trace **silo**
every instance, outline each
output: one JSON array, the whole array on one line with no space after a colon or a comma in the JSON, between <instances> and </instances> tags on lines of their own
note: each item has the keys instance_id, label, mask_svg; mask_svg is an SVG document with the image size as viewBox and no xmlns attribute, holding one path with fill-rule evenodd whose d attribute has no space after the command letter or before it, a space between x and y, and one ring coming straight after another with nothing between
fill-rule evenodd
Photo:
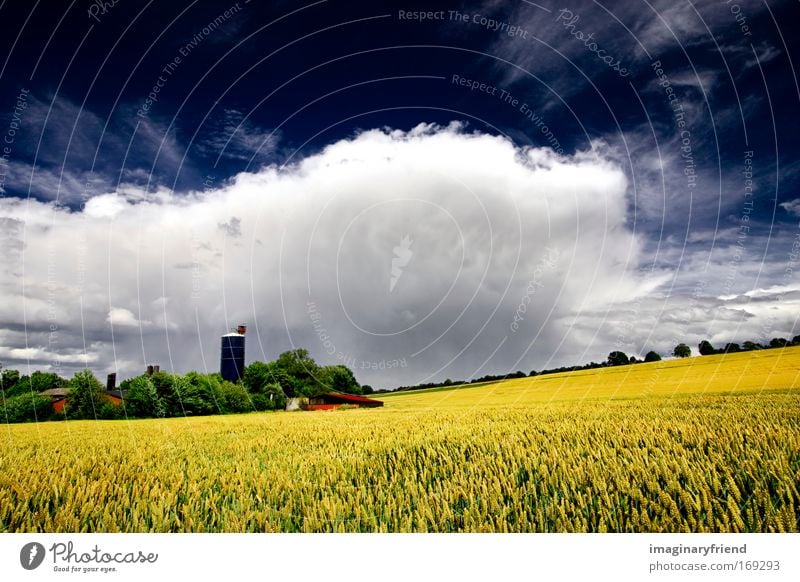
<instances>
[{"instance_id":1,"label":"silo","mask_svg":"<svg viewBox=\"0 0 800 582\"><path fill-rule=\"evenodd\" d=\"M220 372L223 379L232 382L236 382L241 379L244 372L245 360L245 326L239 326L238 331L223 335L221 339L221 351Z\"/></svg>"}]
</instances>

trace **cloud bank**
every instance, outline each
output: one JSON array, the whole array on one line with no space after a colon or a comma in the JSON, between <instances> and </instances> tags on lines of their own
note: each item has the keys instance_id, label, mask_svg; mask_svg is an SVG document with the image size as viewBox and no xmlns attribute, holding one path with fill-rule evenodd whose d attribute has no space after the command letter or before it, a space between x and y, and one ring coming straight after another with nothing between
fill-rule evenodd
<instances>
[{"instance_id":1,"label":"cloud bank","mask_svg":"<svg viewBox=\"0 0 800 582\"><path fill-rule=\"evenodd\" d=\"M644 245L630 228L627 179L621 169L602 155L602 147L562 157L545 148L518 148L505 138L467 131L459 123L444 127L423 124L409 131L375 129L335 143L293 165L243 173L215 188L179 195L163 190L148 192L130 186L89 199L78 212L34 200L0 199L4 264L0 277L4 300L0 308L0 354L6 365L69 371L86 364L99 374L116 370L124 377L139 373L150 362L181 373L190 369L217 371L219 336L238 323L248 323L248 360L273 358L291 347L306 347L319 362L350 364L360 381L382 387L448 377L459 378L602 358L612 349L640 350L646 343L663 349L679 331L674 325L659 335L651 325L674 316L659 294L677 274L645 269ZM736 325L725 319L726 332L750 318L739 305L757 299L694 299L697 331L713 330L721 303L738 305ZM693 300L688 296L669 300L682 309ZM797 290L780 289L781 297L797 295Z\"/></svg>"}]
</instances>

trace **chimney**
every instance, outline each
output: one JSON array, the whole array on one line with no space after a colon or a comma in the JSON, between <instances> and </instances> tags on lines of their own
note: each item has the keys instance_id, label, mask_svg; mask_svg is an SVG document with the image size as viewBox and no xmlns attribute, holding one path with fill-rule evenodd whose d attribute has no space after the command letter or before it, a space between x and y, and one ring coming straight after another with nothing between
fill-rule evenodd
<instances>
[{"instance_id":1,"label":"chimney","mask_svg":"<svg viewBox=\"0 0 800 582\"><path fill-rule=\"evenodd\" d=\"M106 390L108 391L112 391L116 389L116 373L109 373L107 376L107 383Z\"/></svg>"},{"instance_id":2,"label":"chimney","mask_svg":"<svg viewBox=\"0 0 800 582\"><path fill-rule=\"evenodd\" d=\"M152 375L154 372L154 366L152 365L148 365L147 368L146 372L148 376L152 376Z\"/></svg>"},{"instance_id":3,"label":"chimney","mask_svg":"<svg viewBox=\"0 0 800 582\"><path fill-rule=\"evenodd\" d=\"M153 367L154 373L156 373L160 372L160 365L154 365Z\"/></svg>"},{"instance_id":4,"label":"chimney","mask_svg":"<svg viewBox=\"0 0 800 582\"><path fill-rule=\"evenodd\" d=\"M237 333L239 333L241 335L245 335L246 333L246 329L247 329L246 325L239 324L237 328Z\"/></svg>"}]
</instances>

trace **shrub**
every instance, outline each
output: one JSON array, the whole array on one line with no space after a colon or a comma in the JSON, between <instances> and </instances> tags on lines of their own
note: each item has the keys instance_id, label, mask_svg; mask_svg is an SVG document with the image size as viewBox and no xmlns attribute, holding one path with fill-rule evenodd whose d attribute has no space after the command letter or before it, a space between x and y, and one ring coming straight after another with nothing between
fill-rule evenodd
<instances>
[{"instance_id":1,"label":"shrub","mask_svg":"<svg viewBox=\"0 0 800 582\"><path fill-rule=\"evenodd\" d=\"M673 354L674 356L680 358L685 358L691 356L691 348L683 342L674 347Z\"/></svg>"},{"instance_id":2,"label":"shrub","mask_svg":"<svg viewBox=\"0 0 800 582\"><path fill-rule=\"evenodd\" d=\"M148 376L143 375L130 380L128 384L128 390L126 398L126 404L130 415L138 417L162 417L166 416L166 407L164 403L157 393L155 386Z\"/></svg>"},{"instance_id":3,"label":"shrub","mask_svg":"<svg viewBox=\"0 0 800 582\"><path fill-rule=\"evenodd\" d=\"M249 395L243 385L239 384L234 384L224 380L221 384L221 389L223 401L223 411L229 413L245 412L254 410L253 404Z\"/></svg>"},{"instance_id":4,"label":"shrub","mask_svg":"<svg viewBox=\"0 0 800 582\"><path fill-rule=\"evenodd\" d=\"M2 405L2 416L0 421L6 421L10 423L33 421L41 421L49 419L53 413L51 399L34 393L24 394L0 400L0 405Z\"/></svg>"},{"instance_id":5,"label":"shrub","mask_svg":"<svg viewBox=\"0 0 800 582\"><path fill-rule=\"evenodd\" d=\"M66 407L68 417L93 419L96 418L99 410L106 400L102 384L96 379L90 370L86 369L75 373L69 385L68 401Z\"/></svg>"}]
</instances>

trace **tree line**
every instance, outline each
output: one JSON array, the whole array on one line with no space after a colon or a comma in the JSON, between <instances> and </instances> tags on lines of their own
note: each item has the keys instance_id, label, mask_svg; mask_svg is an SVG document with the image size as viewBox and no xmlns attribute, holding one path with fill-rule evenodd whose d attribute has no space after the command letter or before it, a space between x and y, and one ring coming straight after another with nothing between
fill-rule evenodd
<instances>
[{"instance_id":1,"label":"tree line","mask_svg":"<svg viewBox=\"0 0 800 582\"><path fill-rule=\"evenodd\" d=\"M76 419L156 418L196 415L224 414L284 409L288 397L310 397L329 392L359 394L372 392L369 386L361 386L350 369L343 365L319 366L305 349L296 349L284 353L272 362L254 362L247 366L240 381L233 383L223 380L219 373L203 374L193 371L182 375L161 371L140 375L121 382L119 389L124 393L122 405L113 404L104 387L89 369L76 372L69 381L51 372L34 372L29 376L0 366L0 421L11 422ZM41 393L51 388L68 388L64 413L54 412L51 398Z\"/></svg>"},{"instance_id":2,"label":"tree line","mask_svg":"<svg viewBox=\"0 0 800 582\"><path fill-rule=\"evenodd\" d=\"M487 375L470 380L457 380L447 379L442 382L431 382L408 386L401 386L395 389L379 390L375 393L382 393L400 391L408 391L501 381L505 380L551 374L601 368L605 367L662 361L662 355L654 351L647 352L643 358L639 359L619 350L610 352L606 360L602 362L592 362L588 364L553 368L540 371L532 370L528 375L521 371L497 375ZM698 354L704 355L722 354L793 346L800 345L800 334L790 340L783 338L773 338L766 346L752 341L746 341L741 344L735 343L727 343L722 349L715 349L708 340L701 341L698 345ZM690 347L684 343L680 343L673 349L672 356L679 358L690 357L692 352Z\"/></svg>"}]
</instances>

